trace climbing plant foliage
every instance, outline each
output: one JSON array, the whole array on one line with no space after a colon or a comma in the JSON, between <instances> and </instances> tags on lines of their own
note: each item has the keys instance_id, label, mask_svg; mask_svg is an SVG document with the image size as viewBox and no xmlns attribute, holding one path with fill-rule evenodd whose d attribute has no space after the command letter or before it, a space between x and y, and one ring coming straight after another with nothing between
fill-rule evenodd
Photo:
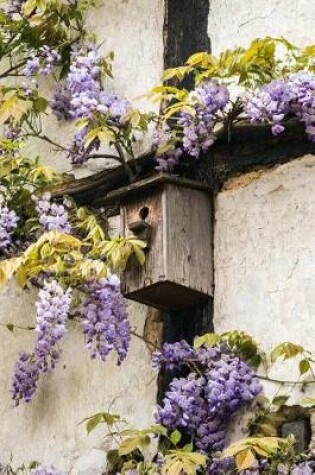
<instances>
[{"instance_id":1,"label":"climbing plant foliage","mask_svg":"<svg viewBox=\"0 0 315 475\"><path fill-rule=\"evenodd\" d=\"M307 139L315 142L315 45L301 49L282 38L266 38L253 41L250 47L224 51L217 57L206 52L194 53L183 66L165 71L162 83L148 93L149 98L160 103L160 113L143 112L128 99L114 94L113 53L103 51L102 38L97 38L86 27L87 13L98 6L91 0L9 0L1 3L0 17L0 284L5 285L13 276L23 289L38 288L35 325L24 328L34 332L34 343L30 351L21 351L14 366L11 391L14 404L29 403L40 389L42 377L57 365L62 353L62 342L72 320L81 326L85 347L91 357L104 361L113 353L120 366L126 357L133 332L120 291L119 278L133 255L140 266L145 262L145 243L133 236L109 238L106 210L79 206L71 197L57 195L56 187L70 178L46 165L46 156L36 156L37 144L44 142L63 160L70 162L75 169L94 159L106 160L112 166L121 166L130 181L136 180L139 173L137 158L138 141L146 135L151 141L158 171L177 172L181 162L201 160L211 149L219 133L226 129L232 137L233 128L247 122L269 125L273 135L284 133L287 119L298 120L304 125ZM117 414L99 413L87 419L88 432L104 423L118 444L109 456L110 467L120 473L180 475L237 473L247 474L308 475L314 472L314 460L307 454L295 455L292 440L278 438L279 410L288 400L289 394L280 392L269 402L261 394L261 380L288 386L314 384L313 355L301 346L288 342L279 344L267 358L249 335L235 331L221 335L209 334L198 337L193 347L184 341L165 346L152 357L155 368L172 373L170 386L156 412L156 425L142 430L121 429L122 421ZM257 412L250 425L251 437L225 448L229 422L241 411L254 405ZM277 381L261 371L281 359L285 360L298 357L299 381ZM61 472L32 464L17 471L36 475L56 475ZM66 122L72 123L68 136L62 144L51 130ZM149 457L147 451L158 436L160 440L157 450ZM12 322L4 322L10 332L22 327ZM2 473L14 474L9 464ZM188 79L194 83L190 90L185 87ZM304 404L314 405L314 400L309 398Z\"/></svg>"}]
</instances>

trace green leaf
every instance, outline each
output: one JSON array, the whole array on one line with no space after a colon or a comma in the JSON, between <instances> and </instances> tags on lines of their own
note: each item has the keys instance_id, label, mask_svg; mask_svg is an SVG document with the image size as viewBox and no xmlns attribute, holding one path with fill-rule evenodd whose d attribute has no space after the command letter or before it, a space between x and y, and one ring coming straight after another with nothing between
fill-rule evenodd
<instances>
[{"instance_id":1,"label":"green leaf","mask_svg":"<svg viewBox=\"0 0 315 475\"><path fill-rule=\"evenodd\" d=\"M205 466L207 460L207 456L206 456L203 454L197 452L193 452L191 453L187 453L187 458L191 460L191 461L199 466Z\"/></svg>"},{"instance_id":2,"label":"green leaf","mask_svg":"<svg viewBox=\"0 0 315 475\"><path fill-rule=\"evenodd\" d=\"M102 414L100 413L92 417L87 421L86 428L89 435L101 422L102 418Z\"/></svg>"},{"instance_id":3,"label":"green leaf","mask_svg":"<svg viewBox=\"0 0 315 475\"><path fill-rule=\"evenodd\" d=\"M28 109L27 102L21 99L16 95L14 95L3 101L0 107L0 123L6 122L9 118L13 118L16 122L20 122L21 119Z\"/></svg>"},{"instance_id":4,"label":"green leaf","mask_svg":"<svg viewBox=\"0 0 315 475\"><path fill-rule=\"evenodd\" d=\"M47 108L49 103L48 100L43 97L37 97L33 102L33 107L35 112L39 114L45 112Z\"/></svg>"},{"instance_id":5,"label":"green leaf","mask_svg":"<svg viewBox=\"0 0 315 475\"><path fill-rule=\"evenodd\" d=\"M93 415L82 420L81 423L86 423L86 428L88 433L89 433L93 430L99 425L103 423L105 423L110 426L111 426L116 423L121 421L120 415L103 412L101 413L97 413Z\"/></svg>"},{"instance_id":6,"label":"green leaf","mask_svg":"<svg viewBox=\"0 0 315 475\"><path fill-rule=\"evenodd\" d=\"M187 64L191 66L202 65L206 65L210 62L211 62L212 57L209 53L205 52L197 52L199 53L195 53L188 58L187 63Z\"/></svg>"},{"instance_id":7,"label":"green leaf","mask_svg":"<svg viewBox=\"0 0 315 475\"><path fill-rule=\"evenodd\" d=\"M193 444L191 443L187 444L182 448L183 451L188 452L192 452L194 447L193 448Z\"/></svg>"},{"instance_id":8,"label":"green leaf","mask_svg":"<svg viewBox=\"0 0 315 475\"><path fill-rule=\"evenodd\" d=\"M311 367L310 362L307 360L304 359L300 361L299 366L299 370L301 375L303 375L309 371Z\"/></svg>"},{"instance_id":9,"label":"green leaf","mask_svg":"<svg viewBox=\"0 0 315 475\"><path fill-rule=\"evenodd\" d=\"M302 404L304 405L311 406L315 406L315 398L305 398L302 400Z\"/></svg>"},{"instance_id":10,"label":"green leaf","mask_svg":"<svg viewBox=\"0 0 315 475\"><path fill-rule=\"evenodd\" d=\"M290 396L284 395L278 395L280 396L276 396L272 401L272 404L276 406L281 406L285 404L290 398Z\"/></svg>"},{"instance_id":11,"label":"green leaf","mask_svg":"<svg viewBox=\"0 0 315 475\"><path fill-rule=\"evenodd\" d=\"M270 353L271 361L273 362L282 357L284 361L285 360L293 358L300 354L301 354L305 351L303 347L301 345L297 345L290 342L285 342L280 344L272 350L271 355Z\"/></svg>"},{"instance_id":12,"label":"green leaf","mask_svg":"<svg viewBox=\"0 0 315 475\"><path fill-rule=\"evenodd\" d=\"M6 326L6 327L9 331L13 333L14 329L14 325L12 323L8 323Z\"/></svg>"},{"instance_id":13,"label":"green leaf","mask_svg":"<svg viewBox=\"0 0 315 475\"><path fill-rule=\"evenodd\" d=\"M172 444L176 446L181 440L182 437L181 434L178 430L176 430L172 432L170 436L170 440L172 443Z\"/></svg>"},{"instance_id":14,"label":"green leaf","mask_svg":"<svg viewBox=\"0 0 315 475\"><path fill-rule=\"evenodd\" d=\"M247 449L242 451L236 455L235 460L236 466L239 471L244 470L250 469L253 466L256 459L251 449Z\"/></svg>"},{"instance_id":15,"label":"green leaf","mask_svg":"<svg viewBox=\"0 0 315 475\"><path fill-rule=\"evenodd\" d=\"M119 456L119 452L117 449L113 449L108 451L107 452L107 459L109 463L112 467L116 466L119 462L120 458Z\"/></svg>"},{"instance_id":16,"label":"green leaf","mask_svg":"<svg viewBox=\"0 0 315 475\"><path fill-rule=\"evenodd\" d=\"M215 334L216 333L207 333L203 335L195 337L194 342L194 348L199 348L202 346L212 347L216 345L220 342L220 336Z\"/></svg>"},{"instance_id":17,"label":"green leaf","mask_svg":"<svg viewBox=\"0 0 315 475\"><path fill-rule=\"evenodd\" d=\"M120 456L127 455L138 449L139 450L143 449L149 445L150 445L151 440L149 436L148 436L139 435L134 437L130 437L126 439L120 444L119 449L119 454Z\"/></svg>"},{"instance_id":18,"label":"green leaf","mask_svg":"<svg viewBox=\"0 0 315 475\"><path fill-rule=\"evenodd\" d=\"M158 424L154 424L150 426L148 430L148 433L157 434L165 436L167 436L168 431L167 431L166 427L163 426Z\"/></svg>"},{"instance_id":19,"label":"green leaf","mask_svg":"<svg viewBox=\"0 0 315 475\"><path fill-rule=\"evenodd\" d=\"M35 10L38 5L38 0L27 0L23 7L23 11L22 9L23 15L25 15L27 17Z\"/></svg>"},{"instance_id":20,"label":"green leaf","mask_svg":"<svg viewBox=\"0 0 315 475\"><path fill-rule=\"evenodd\" d=\"M18 269L20 266L22 262L22 258L20 257L15 257L13 258L4 260L0 262L0 286L2 285L6 285L7 283Z\"/></svg>"}]
</instances>

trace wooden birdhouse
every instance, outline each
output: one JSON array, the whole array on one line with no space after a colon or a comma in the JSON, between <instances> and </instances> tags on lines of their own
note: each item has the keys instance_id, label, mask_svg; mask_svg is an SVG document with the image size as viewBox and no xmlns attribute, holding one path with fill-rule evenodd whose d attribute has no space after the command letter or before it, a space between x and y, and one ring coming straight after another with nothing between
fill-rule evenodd
<instances>
[{"instance_id":1,"label":"wooden birdhouse","mask_svg":"<svg viewBox=\"0 0 315 475\"><path fill-rule=\"evenodd\" d=\"M121 234L125 236L132 233L147 242L146 261L144 267L134 263L122 276L122 290L125 297L161 309L175 309L196 304L213 294L212 224L211 190L206 186L197 182L176 178L164 174L160 174L114 192L110 197L119 199L121 218Z\"/></svg>"}]
</instances>

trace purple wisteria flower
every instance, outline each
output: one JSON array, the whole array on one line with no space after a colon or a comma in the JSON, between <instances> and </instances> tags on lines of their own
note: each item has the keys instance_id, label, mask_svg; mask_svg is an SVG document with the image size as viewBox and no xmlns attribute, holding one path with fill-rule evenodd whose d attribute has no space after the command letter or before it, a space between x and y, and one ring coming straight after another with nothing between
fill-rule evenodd
<instances>
[{"instance_id":1,"label":"purple wisteria flower","mask_svg":"<svg viewBox=\"0 0 315 475\"><path fill-rule=\"evenodd\" d=\"M235 465L234 458L232 457L218 458L220 457L215 457L211 459L210 458L207 468L207 474L210 475L225 475L235 473Z\"/></svg>"},{"instance_id":2,"label":"purple wisteria flower","mask_svg":"<svg viewBox=\"0 0 315 475\"><path fill-rule=\"evenodd\" d=\"M101 88L101 70L100 65L101 57L96 48L89 48L86 54L80 51L72 51L70 70L67 79L67 88L71 97L70 102L70 114L72 118L77 119L82 117L93 118L93 114L97 107L99 102L99 96Z\"/></svg>"},{"instance_id":3,"label":"purple wisteria flower","mask_svg":"<svg viewBox=\"0 0 315 475\"><path fill-rule=\"evenodd\" d=\"M96 109L101 113L106 115L113 121L122 124L124 123L124 118L129 111L130 111L132 107L131 103L127 99L121 98L114 94L102 92L99 97L99 104Z\"/></svg>"},{"instance_id":4,"label":"purple wisteria flower","mask_svg":"<svg viewBox=\"0 0 315 475\"><path fill-rule=\"evenodd\" d=\"M259 89L246 94L244 105L244 109L245 113L251 122L266 122L272 124L272 134L277 135L284 131L283 121L290 111L290 103L294 96L290 87L284 80L275 80Z\"/></svg>"},{"instance_id":5,"label":"purple wisteria flower","mask_svg":"<svg viewBox=\"0 0 315 475\"><path fill-rule=\"evenodd\" d=\"M193 157L198 158L202 152L206 152L213 144L215 137L213 129L218 114L224 110L229 101L229 93L227 87L218 83L219 82L213 80L200 84L191 94L191 103L195 112L181 112L178 122L183 128L183 150Z\"/></svg>"},{"instance_id":6,"label":"purple wisteria flower","mask_svg":"<svg viewBox=\"0 0 315 475\"><path fill-rule=\"evenodd\" d=\"M225 353L223 348L215 347L194 349L185 342L178 342L174 344L164 344L161 351L153 354L153 364L160 369L164 367L170 370L179 369L186 365L191 371L187 377L176 378L172 381L161 406L157 408L156 421L171 430L177 429L186 431L192 438L197 449L203 451L221 451L224 446L227 429L231 419L239 409L251 403L262 389L258 379L255 375L254 370L237 356Z\"/></svg>"},{"instance_id":7,"label":"purple wisteria flower","mask_svg":"<svg viewBox=\"0 0 315 475\"><path fill-rule=\"evenodd\" d=\"M290 473L290 475L313 475L315 472L315 461L313 460L311 461L307 461L299 463L295 465Z\"/></svg>"},{"instance_id":8,"label":"purple wisteria flower","mask_svg":"<svg viewBox=\"0 0 315 475\"><path fill-rule=\"evenodd\" d=\"M93 151L98 150L101 144L99 139L95 138L90 144L86 145L85 141L88 131L87 127L84 127L75 133L71 143L68 149L68 156L70 159L72 164L76 164L80 165L87 161Z\"/></svg>"},{"instance_id":9,"label":"purple wisteria flower","mask_svg":"<svg viewBox=\"0 0 315 475\"><path fill-rule=\"evenodd\" d=\"M12 396L15 406L19 405L20 400L23 399L25 403L30 402L37 388L37 384L40 376L40 371L35 358L34 359L34 355L25 352L21 352L18 360L15 365L14 370L12 381L12 389L11 387Z\"/></svg>"},{"instance_id":10,"label":"purple wisteria flower","mask_svg":"<svg viewBox=\"0 0 315 475\"><path fill-rule=\"evenodd\" d=\"M0 204L0 250L4 250L8 248L12 243L12 237L17 227L19 219L17 215L14 210L10 210L5 204Z\"/></svg>"},{"instance_id":11,"label":"purple wisteria flower","mask_svg":"<svg viewBox=\"0 0 315 475\"><path fill-rule=\"evenodd\" d=\"M315 141L315 75L307 71L302 71L281 80L275 80L264 86L253 91L247 93L243 101L245 115L253 122L263 122L272 124L272 134L277 135L284 131L283 120L289 116L295 116L306 126L306 130L309 140Z\"/></svg>"},{"instance_id":12,"label":"purple wisteria flower","mask_svg":"<svg viewBox=\"0 0 315 475\"><path fill-rule=\"evenodd\" d=\"M161 351L157 351L153 353L152 358L152 367L159 370L164 369L169 370L173 370L180 367L181 365L186 364L187 360L196 358L196 350L189 345L185 340L181 340L181 341L173 343L164 343Z\"/></svg>"},{"instance_id":13,"label":"purple wisteria flower","mask_svg":"<svg viewBox=\"0 0 315 475\"><path fill-rule=\"evenodd\" d=\"M101 65L102 58L98 50L94 47L89 47L87 52L77 51L73 51L70 69L67 79L67 93L70 98L70 103L69 114L73 119L86 118L93 119L95 113L98 112L107 116L119 123L123 122L123 118L131 108L131 103L125 99L113 94L104 92L101 83Z\"/></svg>"},{"instance_id":14,"label":"purple wisteria flower","mask_svg":"<svg viewBox=\"0 0 315 475\"><path fill-rule=\"evenodd\" d=\"M19 405L20 401L30 402L37 388L38 382L40 375L48 371L49 366L53 369L60 356L60 351L57 347L57 343L61 340L66 331L66 324L70 308L71 298L71 289L65 291L55 280L45 283L43 289L39 291L39 296L37 304L36 330L37 334L33 352L31 353L22 352L15 366L12 382L12 396L15 406Z\"/></svg>"},{"instance_id":15,"label":"purple wisteria flower","mask_svg":"<svg viewBox=\"0 0 315 475\"><path fill-rule=\"evenodd\" d=\"M61 340L66 332L66 325L70 308L71 298L71 289L64 291L57 281L45 282L43 289L40 290L38 302L36 303L37 313L37 322L36 329L37 335L34 350L38 365L42 372L46 372L49 366L49 359L52 368L54 368L56 363L60 357L60 353L56 346L57 342Z\"/></svg>"},{"instance_id":16,"label":"purple wisteria flower","mask_svg":"<svg viewBox=\"0 0 315 475\"><path fill-rule=\"evenodd\" d=\"M51 194L47 192L43 194L40 198L32 197L36 204L36 210L39 216L39 222L45 231L57 230L61 232L69 234L71 231L71 227L69 221L69 216L67 208L67 203L65 200L63 204L58 204L51 201Z\"/></svg>"},{"instance_id":17,"label":"purple wisteria flower","mask_svg":"<svg viewBox=\"0 0 315 475\"><path fill-rule=\"evenodd\" d=\"M156 160L158 163L156 170L162 172L168 172L173 173L175 167L179 162L180 158L183 153L182 149L175 145L173 136L170 127L164 124L164 127L156 130L153 135L153 142L152 144L157 153ZM162 147L164 149L163 153L159 153L159 147Z\"/></svg>"},{"instance_id":18,"label":"purple wisteria flower","mask_svg":"<svg viewBox=\"0 0 315 475\"><path fill-rule=\"evenodd\" d=\"M30 77L35 75L39 73L41 75L46 76L52 73L55 68L61 60L60 54L55 50L46 45L40 48L37 54L30 57L27 62L24 68L23 72L26 77Z\"/></svg>"},{"instance_id":19,"label":"purple wisteria flower","mask_svg":"<svg viewBox=\"0 0 315 475\"><path fill-rule=\"evenodd\" d=\"M12 125L7 125L4 130L4 136L6 139L11 140L15 142L19 142L22 131L21 127Z\"/></svg>"},{"instance_id":20,"label":"purple wisteria flower","mask_svg":"<svg viewBox=\"0 0 315 475\"><path fill-rule=\"evenodd\" d=\"M83 118L89 119L89 126L97 124L99 119L104 119L108 121L111 126L122 127L126 124L126 116L132 107L131 103L125 98L120 98L114 94L103 91L102 76L102 58L98 50L95 46L89 46L86 51L80 49L76 49L72 51L70 69L65 85L56 89L51 104L52 110L58 120L75 120ZM71 143L68 148L68 156L73 164L82 164L90 158L91 152L99 149L100 145L98 137L86 146L85 141L86 137L90 127L85 126L75 133Z\"/></svg>"},{"instance_id":21,"label":"purple wisteria flower","mask_svg":"<svg viewBox=\"0 0 315 475\"><path fill-rule=\"evenodd\" d=\"M291 110L299 119L302 122L306 125L306 130L309 140L315 143L315 75L309 72L302 71L290 77L288 83L294 97L294 98L291 104Z\"/></svg>"},{"instance_id":22,"label":"purple wisteria flower","mask_svg":"<svg viewBox=\"0 0 315 475\"><path fill-rule=\"evenodd\" d=\"M64 84L63 86L58 86L54 92L53 98L50 104L52 111L58 120L71 120L72 118L70 113L71 101L71 97L70 92Z\"/></svg>"},{"instance_id":23,"label":"purple wisteria flower","mask_svg":"<svg viewBox=\"0 0 315 475\"><path fill-rule=\"evenodd\" d=\"M118 366L126 358L130 342L130 333L131 329L127 314L124 300L120 292L120 281L114 274L109 277L96 282L90 282L85 287L86 296L83 301L80 311L81 315L83 332L86 338L86 346L90 353L92 358L98 357L103 361L105 361L109 353L115 350L118 356Z\"/></svg>"}]
</instances>

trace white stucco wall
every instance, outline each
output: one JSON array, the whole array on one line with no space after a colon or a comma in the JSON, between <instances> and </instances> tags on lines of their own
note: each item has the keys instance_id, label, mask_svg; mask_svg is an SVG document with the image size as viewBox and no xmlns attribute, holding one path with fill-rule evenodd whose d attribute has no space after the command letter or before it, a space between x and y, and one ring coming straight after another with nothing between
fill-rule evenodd
<instances>
[{"instance_id":1,"label":"white stucco wall","mask_svg":"<svg viewBox=\"0 0 315 475\"><path fill-rule=\"evenodd\" d=\"M21 403L19 407L13 407L10 391L13 368L21 350L31 351L35 336L33 331L15 329L13 333L9 332L5 325L9 323L23 327L34 326L36 312L35 303L37 295L36 290L24 291L13 281L6 287L0 289L0 359L1 363L0 380L0 465L13 457L14 466L35 459L47 465L52 464L72 475L102 475L106 461L106 452L111 446L110 440L104 441L107 432L105 426L88 436L84 424L79 424L84 418L99 412L110 412L121 415L130 427L148 427L154 420L157 391L157 372L151 369L151 352L143 341L133 335L127 358L119 368L116 363L117 358L111 354L106 362L91 359L84 345L84 339L79 323L70 322L69 329L62 344L62 357L56 368L42 378L35 396L29 404ZM143 336L158 345L161 328L157 312L143 305L126 301L128 314L133 332ZM110 233L117 236L120 226L120 217L110 218Z\"/></svg>"},{"instance_id":2,"label":"white stucco wall","mask_svg":"<svg viewBox=\"0 0 315 475\"><path fill-rule=\"evenodd\" d=\"M250 333L265 350L269 351L280 342L289 341L302 345L307 349L315 351L314 330L315 302L314 298L315 276L315 156L306 156L266 172L253 172L231 181L225 190L218 194L215 204L215 231L214 246L215 272L214 325L217 332L238 329ZM286 363L278 364L271 374L282 379L295 379L297 375L296 364ZM296 391L291 403L306 398L307 392ZM268 394L274 395L277 388L274 384L266 388ZM309 390L311 396L315 397L315 388L313 384Z\"/></svg>"},{"instance_id":3,"label":"white stucco wall","mask_svg":"<svg viewBox=\"0 0 315 475\"><path fill-rule=\"evenodd\" d=\"M113 70L114 80L108 79L106 83L108 90L128 99L136 106L145 111L158 109L158 105L153 103L145 96L151 88L159 83L163 69L163 38L164 0L106 0L102 0L97 8L92 10L88 18L87 26L92 33L96 35L97 43L101 44L100 51L105 55L112 51L114 55ZM56 167L61 171L74 173L78 177L82 177L109 166L107 161L103 159L91 160L82 167L78 166L73 167L63 153L58 153L54 147L35 138L28 150L31 154L41 156L46 164ZM66 145L70 143L73 126L63 121L59 122L52 116L46 118L43 122L46 133L57 142ZM143 137L139 135L136 152L140 153L148 149L151 145L149 137ZM40 84L47 95L51 89L51 83L45 81Z\"/></svg>"},{"instance_id":4,"label":"white stucco wall","mask_svg":"<svg viewBox=\"0 0 315 475\"><path fill-rule=\"evenodd\" d=\"M250 332L267 351L282 341L294 341L314 351L315 347L311 330L315 306L314 296L315 236L314 218L315 212L313 196L315 183L314 157L310 156L279 167L271 171L249 174L231 182L228 188L220 193L216 200L216 216L214 252L215 260L215 330L219 332L236 328ZM228 48L248 45L253 39L267 36L284 37L298 46L314 44L315 3L304 0L272 0L263 2L259 0L211 0L208 23L208 31L214 55ZM295 379L296 373L291 364L284 363L271 374L284 379ZM291 402L301 400L304 396L297 391ZM266 386L269 395L275 394L276 386ZM311 392L315 395L315 388Z\"/></svg>"},{"instance_id":5,"label":"white stucco wall","mask_svg":"<svg viewBox=\"0 0 315 475\"><path fill-rule=\"evenodd\" d=\"M208 33L211 40L212 50L215 55L222 50L240 45L245 46L249 44L251 40L267 36L284 37L298 45L312 44L314 40L315 14L315 2L307 0L270 0L266 1L256 0L210 0L210 7L208 29Z\"/></svg>"},{"instance_id":6,"label":"white stucco wall","mask_svg":"<svg viewBox=\"0 0 315 475\"><path fill-rule=\"evenodd\" d=\"M315 350L311 331L314 312L315 256L315 163L313 157L306 157L265 173L255 180L244 180L242 186L235 182L216 198L215 255L215 329L219 332L236 328L249 332L268 350L280 341L290 340ZM76 475L99 475L104 459L103 431L87 436L84 426L77 424L85 417L101 410L122 413L130 423L145 426L151 422L156 398L156 378L150 367L150 355L144 343L137 339L133 339L130 353L126 362L118 369L113 358L106 363L92 361L83 347L83 337L78 327L72 328L65 339L63 359L54 372L46 376L37 395L30 405L12 409L9 392L10 381L13 365L20 349L30 349L34 335L19 329L10 334L7 329L0 327L1 339L0 406L0 462L13 456L16 463L37 459L49 464L53 464ZM114 81L108 83L109 89L134 100L159 82L163 66L163 0L102 0L102 6L88 19L91 27L103 44L103 52L114 50ZM210 0L209 33L214 53L241 44L246 45L253 38L268 35L283 36L299 44L311 43L315 24L315 3L304 0L277 0L268 2L239 0ZM33 324L35 315L34 294L21 291L13 284L0 293L0 323ZM34 141L30 150L63 171L70 171L71 167L66 159L45 143ZM53 137L65 143L69 141L69 128L48 117L46 124ZM130 317L138 332L142 333L147 308L133 303L129 308ZM75 173L80 176L103 167L104 162L92 162ZM153 107L142 97L138 103L148 108ZM277 376L287 378L289 371L286 367Z\"/></svg>"},{"instance_id":7,"label":"white stucco wall","mask_svg":"<svg viewBox=\"0 0 315 475\"><path fill-rule=\"evenodd\" d=\"M106 363L91 360L85 348L81 331L73 324L66 337L63 358L55 371L45 377L34 400L28 405L12 409L9 391L13 366L20 350L31 348L34 335L22 330L16 330L13 334L0 326L1 339L0 354L1 365L0 378L1 383L0 392L0 463L9 460L12 454L15 464L35 459L47 464L54 464L59 468L76 475L100 475L104 466L104 442L105 429L88 436L83 425L78 425L83 418L99 411L111 411L122 414L131 425L146 427L153 421L153 412L156 401L156 373L151 370L150 353L141 339L133 338L127 361L119 369L113 357ZM145 108L151 107L145 98L138 99L159 81L163 66L163 34L164 0L102 0L101 6L90 14L89 25L101 43L103 52L115 51L114 80L108 82L108 89L135 101ZM35 312L35 294L23 291L12 284L0 292L0 322L26 326L34 324ZM34 140L28 150L31 154L41 156L45 163L54 166L61 171L71 171L72 167L64 156L57 153L47 143ZM45 122L45 127L51 137L64 144L71 140L70 129L65 123L59 123L49 116ZM132 326L142 333L148 308L140 305L130 304L129 311ZM91 162L86 167L74 170L78 177L104 167L104 163Z\"/></svg>"},{"instance_id":8,"label":"white stucco wall","mask_svg":"<svg viewBox=\"0 0 315 475\"><path fill-rule=\"evenodd\" d=\"M144 343L138 338L133 338L127 359L120 367L116 367L116 360L113 356L103 363L97 360L92 360L84 346L84 340L79 324L72 323L62 345L63 353L61 360L54 370L45 375L32 402L26 405L22 402L18 408L13 408L10 393L11 378L14 364L20 350L31 350L35 332L16 330L12 334L4 327L0 328L1 345L0 350L1 369L0 376L0 445L1 449L0 458L1 463L10 460L12 454L15 465L37 459L48 465L52 464L75 475L101 475L102 471L98 467L99 460L103 461L104 469L105 454L104 449L110 447L104 443L105 427L88 436L84 425L78 425L83 418L101 411L119 413L134 427L144 427L153 422L153 413L156 402L156 372L150 369L150 353ZM35 315L34 292L25 292L12 283L9 287L0 293L0 323L10 322L20 326L34 325ZM147 310L143 305L131 304L128 309L132 326L136 328L140 335L143 331ZM91 471L84 471L84 466Z\"/></svg>"}]
</instances>

